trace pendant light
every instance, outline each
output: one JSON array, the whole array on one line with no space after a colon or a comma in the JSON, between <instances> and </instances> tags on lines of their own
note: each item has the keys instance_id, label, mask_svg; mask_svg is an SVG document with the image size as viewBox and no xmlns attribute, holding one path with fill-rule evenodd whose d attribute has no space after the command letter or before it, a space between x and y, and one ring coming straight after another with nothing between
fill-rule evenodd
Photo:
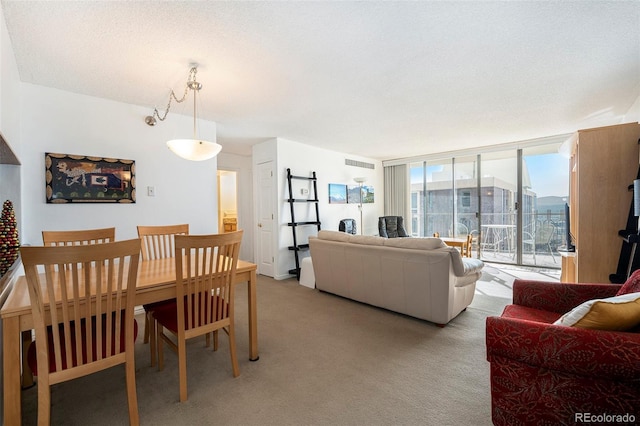
<instances>
[{"instance_id":1,"label":"pendant light","mask_svg":"<svg viewBox=\"0 0 640 426\"><path fill-rule=\"evenodd\" d=\"M203 85L196 80L197 69L197 65L193 65L190 70L189 77L182 97L179 100L172 89L165 113L161 116L156 107L152 116L145 117L145 123L152 127L157 123L156 118L161 121L165 120L170 109L172 100L178 103L184 102L188 96L189 92L193 90L193 138L175 139L167 141L168 148L175 154L182 158L193 161L201 161L210 159L214 157L220 152L222 147L215 142L208 141L198 138L197 131L197 95Z\"/></svg>"}]
</instances>

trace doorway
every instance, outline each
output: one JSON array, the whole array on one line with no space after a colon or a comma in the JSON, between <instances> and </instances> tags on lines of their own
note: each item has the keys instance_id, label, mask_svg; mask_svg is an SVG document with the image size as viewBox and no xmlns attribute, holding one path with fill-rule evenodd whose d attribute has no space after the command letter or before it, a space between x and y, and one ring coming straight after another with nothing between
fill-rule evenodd
<instances>
[{"instance_id":1,"label":"doorway","mask_svg":"<svg viewBox=\"0 0 640 426\"><path fill-rule=\"evenodd\" d=\"M237 181L237 172L228 170L217 170L218 197L218 233L232 232L238 230Z\"/></svg>"}]
</instances>

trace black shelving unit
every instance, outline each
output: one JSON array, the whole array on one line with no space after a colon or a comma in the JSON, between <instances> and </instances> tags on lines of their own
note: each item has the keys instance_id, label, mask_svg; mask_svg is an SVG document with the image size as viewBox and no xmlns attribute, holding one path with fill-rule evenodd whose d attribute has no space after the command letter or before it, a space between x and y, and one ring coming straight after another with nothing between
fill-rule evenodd
<instances>
[{"instance_id":1,"label":"black shelving unit","mask_svg":"<svg viewBox=\"0 0 640 426\"><path fill-rule=\"evenodd\" d=\"M640 269L640 253L637 249L640 239L639 219L635 214L634 201L640 194L635 194L634 185L629 185L628 190L634 192L634 195L629 210L627 222L625 229L619 231L618 234L622 239L622 243L619 260L616 272L608 277L612 283L624 283L634 270ZM640 180L640 167L636 178Z\"/></svg>"},{"instance_id":2,"label":"black shelving unit","mask_svg":"<svg viewBox=\"0 0 640 426\"><path fill-rule=\"evenodd\" d=\"M316 226L318 231L322 228L319 217L319 203L317 189L317 180L315 171L313 171L311 177L297 176L291 174L291 169L287 168L287 177L289 196L287 201L290 205L291 221L287 224L292 228L293 246L289 246L288 249L294 252L295 262L295 268L288 271L291 274L295 274L297 279L300 280L300 253L309 250L309 246L308 242L300 244L298 233L298 227L303 226ZM315 208L315 220L307 221L296 221L294 203L313 203ZM313 193L307 198L294 198L292 180L303 180L312 182Z\"/></svg>"}]
</instances>

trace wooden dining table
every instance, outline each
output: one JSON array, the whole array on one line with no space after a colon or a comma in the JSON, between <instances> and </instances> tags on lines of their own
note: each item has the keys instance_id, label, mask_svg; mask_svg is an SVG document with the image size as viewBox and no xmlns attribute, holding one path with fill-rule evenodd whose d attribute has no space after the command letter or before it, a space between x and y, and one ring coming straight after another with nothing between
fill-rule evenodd
<instances>
[{"instance_id":1,"label":"wooden dining table","mask_svg":"<svg viewBox=\"0 0 640 426\"><path fill-rule=\"evenodd\" d=\"M21 388L31 386L33 382L33 375L26 362L26 349L32 338L33 321L29 295L25 276L16 277L13 287L0 311L2 322L3 366L3 376L4 426L19 425L21 421ZM175 258L165 259L144 260L139 263L138 279L136 287L136 306L176 298ZM248 312L249 360L258 361L257 311L256 264L240 260L237 266L234 284L248 283Z\"/></svg>"},{"instance_id":2,"label":"wooden dining table","mask_svg":"<svg viewBox=\"0 0 640 426\"><path fill-rule=\"evenodd\" d=\"M467 238L442 237L438 237L448 246L458 248L461 252L464 257L471 257L471 252L467 253L468 247L467 248L468 242Z\"/></svg>"}]
</instances>

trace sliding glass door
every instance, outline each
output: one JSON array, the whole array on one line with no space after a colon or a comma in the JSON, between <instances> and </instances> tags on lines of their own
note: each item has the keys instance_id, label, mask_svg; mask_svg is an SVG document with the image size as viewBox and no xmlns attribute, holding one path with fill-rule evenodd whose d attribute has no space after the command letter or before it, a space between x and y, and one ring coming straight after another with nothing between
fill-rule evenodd
<instances>
[{"instance_id":1,"label":"sliding glass door","mask_svg":"<svg viewBox=\"0 0 640 426\"><path fill-rule=\"evenodd\" d=\"M480 245L480 256L482 260L505 263L517 263L517 239L518 217L517 213L518 183L518 174L517 149L481 154L480 211L481 222Z\"/></svg>"},{"instance_id":2,"label":"sliding glass door","mask_svg":"<svg viewBox=\"0 0 640 426\"><path fill-rule=\"evenodd\" d=\"M546 145L538 147L522 149L523 177L523 193L526 197L522 213L522 263L528 265L557 268L561 261L558 254L558 248L566 243L565 238L565 205L568 201L569 180L568 169L568 159L557 152L557 146Z\"/></svg>"},{"instance_id":3,"label":"sliding glass door","mask_svg":"<svg viewBox=\"0 0 640 426\"><path fill-rule=\"evenodd\" d=\"M473 256L489 262L508 263L559 268L558 247L564 243L564 205L568 196L568 160L557 153L559 144L548 144L536 147L516 148L473 155L456 157L440 160L415 162L410 164L411 197L411 232L413 236L431 236L435 233L448 237L465 237L470 234L473 242Z\"/></svg>"}]
</instances>

